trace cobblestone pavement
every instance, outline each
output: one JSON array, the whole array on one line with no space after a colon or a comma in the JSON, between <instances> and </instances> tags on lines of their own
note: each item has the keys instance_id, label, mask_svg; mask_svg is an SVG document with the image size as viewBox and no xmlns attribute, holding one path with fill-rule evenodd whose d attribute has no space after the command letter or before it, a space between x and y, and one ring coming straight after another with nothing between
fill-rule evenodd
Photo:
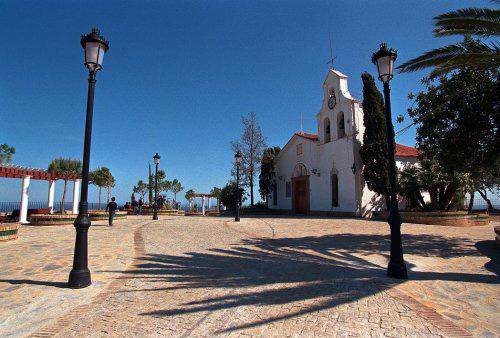
<instances>
[{"instance_id":1,"label":"cobblestone pavement","mask_svg":"<svg viewBox=\"0 0 500 338\"><path fill-rule=\"evenodd\" d=\"M326 336L381 336L401 337L408 336L499 336L498 312L499 306L498 251L493 245L493 227L457 228L415 225L403 225L404 243L410 281L399 281L385 277L389 244L387 225L383 223L350 219L260 218L243 219L239 224L223 218L180 217L149 224L137 230L134 240L137 257L129 268L103 268L101 274L116 274L117 282L95 296L89 306L65 315L68 319L55 321L39 332L43 335L100 337L105 336Z\"/></svg>"},{"instance_id":2,"label":"cobblestone pavement","mask_svg":"<svg viewBox=\"0 0 500 338\"><path fill-rule=\"evenodd\" d=\"M0 336L24 336L42 327L80 305L89 303L91 299L100 293L116 278L116 274L107 271L124 269L132 262L134 255L134 230L147 223L149 219L132 217L132 219L116 221L113 227L108 227L105 222L94 222L89 231L89 266L91 270L93 284L88 288L76 290L66 288L66 284L72 265L75 235L75 230L72 225L50 226L21 226L18 240L0 243Z\"/></svg>"}]
</instances>

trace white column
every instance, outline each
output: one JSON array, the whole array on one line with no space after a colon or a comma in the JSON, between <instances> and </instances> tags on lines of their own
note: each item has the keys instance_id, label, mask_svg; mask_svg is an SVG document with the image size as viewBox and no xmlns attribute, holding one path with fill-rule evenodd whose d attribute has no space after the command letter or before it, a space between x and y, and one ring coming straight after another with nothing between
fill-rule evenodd
<instances>
[{"instance_id":1,"label":"white column","mask_svg":"<svg viewBox=\"0 0 500 338\"><path fill-rule=\"evenodd\" d=\"M205 196L202 196L202 213L205 217Z\"/></svg>"},{"instance_id":2,"label":"white column","mask_svg":"<svg viewBox=\"0 0 500 338\"><path fill-rule=\"evenodd\" d=\"M29 192L30 176L27 176L23 177L22 185L21 202L20 209L19 222L24 224L29 222L27 220L28 200Z\"/></svg>"},{"instance_id":3,"label":"white column","mask_svg":"<svg viewBox=\"0 0 500 338\"><path fill-rule=\"evenodd\" d=\"M208 210L210 210L211 206L211 197L208 197Z\"/></svg>"},{"instance_id":4,"label":"white column","mask_svg":"<svg viewBox=\"0 0 500 338\"><path fill-rule=\"evenodd\" d=\"M54 201L55 186L55 182L54 180L50 180L49 182L48 199L48 207L50 210L51 215L53 213Z\"/></svg>"},{"instance_id":5,"label":"white column","mask_svg":"<svg viewBox=\"0 0 500 338\"><path fill-rule=\"evenodd\" d=\"M72 213L74 214L78 214L78 207L79 201L80 187L81 179L76 179L75 181L74 179L73 198L73 202Z\"/></svg>"}]
</instances>

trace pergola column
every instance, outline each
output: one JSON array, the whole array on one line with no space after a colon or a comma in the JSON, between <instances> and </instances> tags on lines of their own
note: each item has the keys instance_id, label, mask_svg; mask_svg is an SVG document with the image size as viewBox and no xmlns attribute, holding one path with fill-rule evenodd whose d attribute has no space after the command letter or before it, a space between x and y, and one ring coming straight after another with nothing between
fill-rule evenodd
<instances>
[{"instance_id":1,"label":"pergola column","mask_svg":"<svg viewBox=\"0 0 500 338\"><path fill-rule=\"evenodd\" d=\"M78 214L78 207L79 201L80 187L81 179L75 179L74 181L73 196L73 200L72 213L74 214Z\"/></svg>"},{"instance_id":2,"label":"pergola column","mask_svg":"<svg viewBox=\"0 0 500 338\"><path fill-rule=\"evenodd\" d=\"M211 206L211 197L208 197L208 210L210 210Z\"/></svg>"},{"instance_id":3,"label":"pergola column","mask_svg":"<svg viewBox=\"0 0 500 338\"><path fill-rule=\"evenodd\" d=\"M50 210L51 215L53 213L54 203L55 184L55 182L54 180L50 180L49 182L48 199L48 207Z\"/></svg>"},{"instance_id":4,"label":"pergola column","mask_svg":"<svg viewBox=\"0 0 500 338\"><path fill-rule=\"evenodd\" d=\"M202 213L205 217L205 196L202 196Z\"/></svg>"},{"instance_id":5,"label":"pergola column","mask_svg":"<svg viewBox=\"0 0 500 338\"><path fill-rule=\"evenodd\" d=\"M21 200L20 209L19 222L24 224L29 222L27 220L28 202L29 192L30 176L25 176L23 177L22 186Z\"/></svg>"}]
</instances>

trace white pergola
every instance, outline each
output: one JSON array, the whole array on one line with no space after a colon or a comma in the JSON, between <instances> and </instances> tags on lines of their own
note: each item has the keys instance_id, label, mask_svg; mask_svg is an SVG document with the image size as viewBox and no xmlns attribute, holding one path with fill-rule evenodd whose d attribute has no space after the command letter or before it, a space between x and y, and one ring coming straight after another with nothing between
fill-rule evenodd
<instances>
[{"instance_id":1,"label":"white pergola","mask_svg":"<svg viewBox=\"0 0 500 338\"><path fill-rule=\"evenodd\" d=\"M1 164L0 167L0 178L7 178L22 179L21 199L20 208L19 222L23 224L29 223L27 220L29 193L29 187L31 179L36 180L44 180L49 182L48 193L48 208L50 208L50 212L53 213L54 203L55 181L62 178L60 177L54 177L47 171L43 169L38 169L14 165ZM73 197L72 214L78 214L78 209L80 190L81 180L79 176L72 176L67 178L73 182Z\"/></svg>"},{"instance_id":2,"label":"white pergola","mask_svg":"<svg viewBox=\"0 0 500 338\"><path fill-rule=\"evenodd\" d=\"M211 198L212 198L216 197L212 194L206 193L195 193L194 196L194 198L201 198L202 200L202 214L205 215L206 215L206 209L205 202L207 199L208 205L208 210L212 209L211 208Z\"/></svg>"}]
</instances>

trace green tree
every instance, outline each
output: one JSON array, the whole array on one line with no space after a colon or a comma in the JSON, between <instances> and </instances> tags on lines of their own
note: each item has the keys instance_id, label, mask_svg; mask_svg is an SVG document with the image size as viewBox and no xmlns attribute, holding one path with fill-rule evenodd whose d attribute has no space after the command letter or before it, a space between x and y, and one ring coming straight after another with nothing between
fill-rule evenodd
<instances>
[{"instance_id":1,"label":"green tree","mask_svg":"<svg viewBox=\"0 0 500 338\"><path fill-rule=\"evenodd\" d=\"M183 190L184 190L184 186L183 188L181 184L175 177L171 183L171 185L170 189L174 195L174 200L175 204L177 202L176 197L177 193L178 193Z\"/></svg>"},{"instance_id":2,"label":"green tree","mask_svg":"<svg viewBox=\"0 0 500 338\"><path fill-rule=\"evenodd\" d=\"M189 211L193 210L192 209L192 202L194 198L195 193L194 190L190 189L191 190L187 190L185 194L185 199L188 201L189 205Z\"/></svg>"},{"instance_id":3,"label":"green tree","mask_svg":"<svg viewBox=\"0 0 500 338\"><path fill-rule=\"evenodd\" d=\"M230 211L235 211L237 207L238 199L240 198L242 202L246 200L245 192L242 187L237 188L235 182L229 182L226 186L222 188L221 193L221 200L222 204L226 206Z\"/></svg>"},{"instance_id":4,"label":"green tree","mask_svg":"<svg viewBox=\"0 0 500 338\"><path fill-rule=\"evenodd\" d=\"M497 69L500 65L500 49L497 41L491 42L490 44L471 38L472 36L482 38L498 37L500 34L500 10L496 9L480 8L467 8L445 13L434 18L434 22L435 26L434 33L436 37L444 37L456 35L461 35L465 37L463 42L444 46L427 52L420 56L404 63L397 68L402 72L411 72L426 68L433 68L431 77L442 75L451 71L466 67L473 67L487 69Z\"/></svg>"},{"instance_id":5,"label":"green tree","mask_svg":"<svg viewBox=\"0 0 500 338\"><path fill-rule=\"evenodd\" d=\"M360 154L363 165L363 169L362 173L365 181L369 189L384 197L386 202L386 206L389 207L388 175L386 126L383 100L382 95L377 88L373 76L366 72L362 74L363 90L363 105L364 123L365 129L363 137L363 143L360 149Z\"/></svg>"},{"instance_id":6,"label":"green tree","mask_svg":"<svg viewBox=\"0 0 500 338\"><path fill-rule=\"evenodd\" d=\"M108 185L110 181L114 181L114 178L111 173L108 167L99 167L89 173L89 177L90 183L97 186L99 191L98 198L99 209L101 209L101 196L102 188L107 186Z\"/></svg>"},{"instance_id":7,"label":"green tree","mask_svg":"<svg viewBox=\"0 0 500 338\"><path fill-rule=\"evenodd\" d=\"M263 135L260 126L257 121L254 112L250 112L248 117L243 116L242 119L244 131L239 141L232 142L232 149L235 154L239 150L243 155L240 168L242 183L250 188L250 203L253 208L254 204L254 182L259 169L262 157L263 151L267 146L265 137Z\"/></svg>"},{"instance_id":8,"label":"green tree","mask_svg":"<svg viewBox=\"0 0 500 338\"><path fill-rule=\"evenodd\" d=\"M281 149L277 146L264 149L260 167L259 184L259 191L261 196L265 201L267 206L268 199L270 195L273 191L274 183L273 185L274 175L274 171L275 159L279 153Z\"/></svg>"},{"instance_id":9,"label":"green tree","mask_svg":"<svg viewBox=\"0 0 500 338\"><path fill-rule=\"evenodd\" d=\"M217 187L213 187L210 193L212 195L217 199L217 211L220 211L220 205L221 189Z\"/></svg>"},{"instance_id":10,"label":"green tree","mask_svg":"<svg viewBox=\"0 0 500 338\"><path fill-rule=\"evenodd\" d=\"M110 199L111 191L115 186L116 182L114 177L108 169L108 174L107 179L104 186L106 190L107 194L107 203L109 203Z\"/></svg>"},{"instance_id":11,"label":"green tree","mask_svg":"<svg viewBox=\"0 0 500 338\"><path fill-rule=\"evenodd\" d=\"M159 192L163 192L162 191L166 193L170 192L172 187L172 181L166 180L159 181L158 188Z\"/></svg>"},{"instance_id":12,"label":"green tree","mask_svg":"<svg viewBox=\"0 0 500 338\"><path fill-rule=\"evenodd\" d=\"M426 89L415 96L415 107L409 111L409 115L417 126L417 144L423 155L424 159L433 159L446 175L453 175L459 178L453 187L457 190L467 188L471 194L487 184L493 184L498 181L500 161L499 157L500 151L500 113L500 98L497 93L500 84L497 72L488 70L473 68L465 68L433 80L425 81ZM446 204L446 199L441 204Z\"/></svg>"},{"instance_id":13,"label":"green tree","mask_svg":"<svg viewBox=\"0 0 500 338\"><path fill-rule=\"evenodd\" d=\"M137 184L138 185L135 185L133 189L134 193L135 193L139 194L141 199L144 200L144 197L148 191L148 186L146 183L141 180L139 180Z\"/></svg>"},{"instance_id":14,"label":"green tree","mask_svg":"<svg viewBox=\"0 0 500 338\"><path fill-rule=\"evenodd\" d=\"M78 160L67 159L61 158L57 158L52 160L48 167L48 171L51 175L57 179L62 179L64 182L64 188L62 197L62 201L61 213L64 214L65 210L64 206L66 195L67 189L67 185L68 181L72 178L81 176L82 172L82 162Z\"/></svg>"},{"instance_id":15,"label":"green tree","mask_svg":"<svg viewBox=\"0 0 500 338\"><path fill-rule=\"evenodd\" d=\"M15 153L15 148L6 144L0 144L0 164L6 164L11 162L12 158Z\"/></svg>"}]
</instances>

